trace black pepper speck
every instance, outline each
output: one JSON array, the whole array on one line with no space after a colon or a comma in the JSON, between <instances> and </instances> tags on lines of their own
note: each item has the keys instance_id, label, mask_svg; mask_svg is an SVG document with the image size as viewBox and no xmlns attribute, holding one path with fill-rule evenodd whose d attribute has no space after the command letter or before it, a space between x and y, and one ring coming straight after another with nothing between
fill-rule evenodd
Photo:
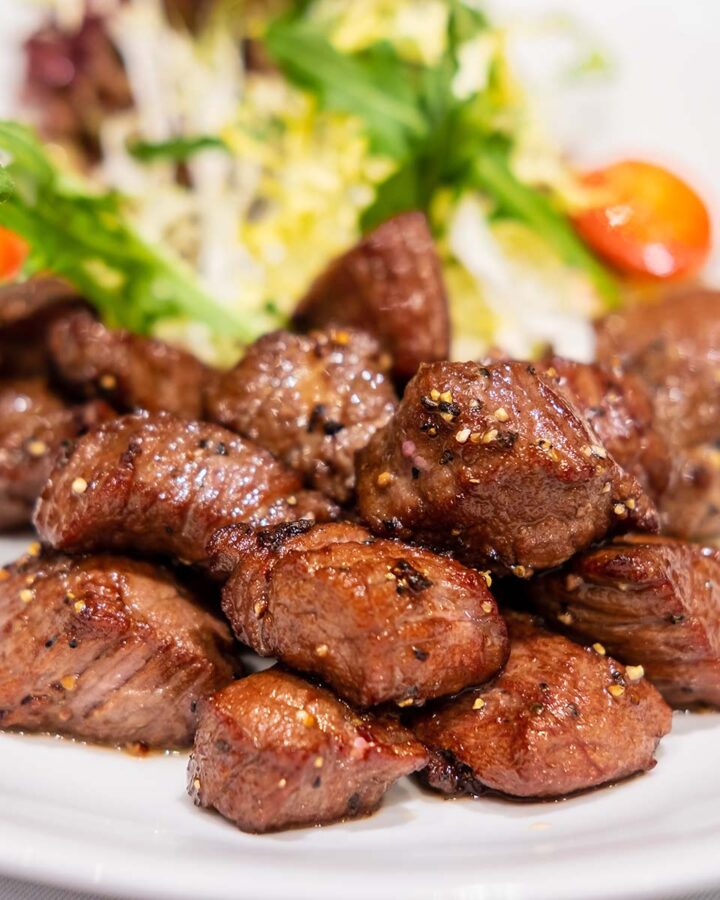
<instances>
[{"instance_id":1,"label":"black pepper speck","mask_svg":"<svg viewBox=\"0 0 720 900\"><path fill-rule=\"evenodd\" d=\"M432 581L415 568L405 559L398 559L390 570L395 577L396 581L396 589L398 594L402 594L408 590L414 594L418 594L432 587Z\"/></svg>"},{"instance_id":2,"label":"black pepper speck","mask_svg":"<svg viewBox=\"0 0 720 900\"><path fill-rule=\"evenodd\" d=\"M498 446L504 449L509 449L513 447L518 437L518 433L511 431L505 431L503 432L499 432L495 440Z\"/></svg>"}]
</instances>

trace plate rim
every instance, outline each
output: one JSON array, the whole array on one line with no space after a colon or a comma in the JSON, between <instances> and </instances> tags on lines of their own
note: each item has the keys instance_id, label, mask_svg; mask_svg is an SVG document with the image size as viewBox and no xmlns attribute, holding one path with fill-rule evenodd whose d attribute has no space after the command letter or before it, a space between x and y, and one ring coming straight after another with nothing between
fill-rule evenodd
<instances>
[{"instance_id":1,"label":"plate rim","mask_svg":"<svg viewBox=\"0 0 720 900\"><path fill-rule=\"evenodd\" d=\"M220 846L218 857L177 855L172 845L133 848L127 839L113 842L111 832L95 834L91 853L84 853L85 832L81 830L75 835L58 832L49 825L39 833L36 821L28 823L0 819L0 875L59 888L107 895L158 900L195 900L200 897L216 900L288 900L290 884L293 900L367 900L368 895L409 900L575 900L645 900L716 888L720 883L720 856L717 852L718 836L712 827L678 846L678 834L653 835L650 841L642 835L626 843L627 850L618 854L618 842L599 849L585 848L560 863L558 847L525 859L517 877L479 866L475 877L467 865L438 867L436 874L406 872L401 861L396 869L366 867L360 879L333 864L319 871L310 865L298 864L301 854L276 869L268 869L264 854L257 859L243 846L235 859L230 848ZM262 842L265 836L247 836ZM99 818L97 811L91 811L90 818Z\"/></svg>"}]
</instances>

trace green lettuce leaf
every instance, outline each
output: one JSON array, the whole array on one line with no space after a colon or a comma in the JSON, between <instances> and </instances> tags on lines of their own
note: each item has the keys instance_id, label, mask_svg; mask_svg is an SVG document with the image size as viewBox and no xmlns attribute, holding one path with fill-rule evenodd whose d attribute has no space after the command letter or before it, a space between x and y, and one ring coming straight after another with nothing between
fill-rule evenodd
<instances>
[{"instance_id":1,"label":"green lettuce leaf","mask_svg":"<svg viewBox=\"0 0 720 900\"><path fill-rule=\"evenodd\" d=\"M51 271L74 284L110 325L127 328L138 333L148 333L159 319L179 317L206 323L215 333L250 341L256 336L252 329L229 313L200 287L182 263L165 255L142 239L128 222L121 197L114 193L95 194L79 181L68 177L52 163L41 143L28 127L11 121L0 121L0 210L0 224L25 238L31 247L27 272Z\"/></svg>"},{"instance_id":2,"label":"green lettuce leaf","mask_svg":"<svg viewBox=\"0 0 720 900\"><path fill-rule=\"evenodd\" d=\"M507 160L507 155L501 147L491 145L475 157L472 173L472 179L478 188L493 198L500 211L523 222L544 239L565 263L574 268L585 271L609 309L619 304L619 289L616 280L588 248L575 231L564 213L555 208L547 196L519 181L512 172Z\"/></svg>"},{"instance_id":3,"label":"green lettuce leaf","mask_svg":"<svg viewBox=\"0 0 720 900\"><path fill-rule=\"evenodd\" d=\"M296 16L279 18L271 24L265 36L265 45L269 53L291 81L317 97L323 108L357 116L364 121L372 150L400 161L411 155L413 146L426 139L428 123L418 106L414 84L418 76L417 68L401 60L394 48L388 43L379 43L359 54L345 54L335 49L317 26Z\"/></svg>"},{"instance_id":4,"label":"green lettuce leaf","mask_svg":"<svg viewBox=\"0 0 720 900\"><path fill-rule=\"evenodd\" d=\"M483 14L462 0L451 0L445 55L432 67L407 62L391 45L381 41L354 55L338 52L319 26L306 20L298 10L273 22L265 38L269 51L289 79L316 97L321 107L346 113L362 119L373 150L396 160L396 170L376 189L376 198L360 217L363 230L371 229L397 213L413 209L428 210L438 190L448 188L459 193L471 187L489 197L500 213L517 219L539 234L565 263L584 272L609 307L619 300L616 280L578 236L564 212L540 191L517 180L508 162L513 143L512 133L499 130L497 123L507 118L508 100L496 68L492 66L487 89L469 98L457 98L453 91L460 45L489 27Z\"/></svg>"},{"instance_id":5,"label":"green lettuce leaf","mask_svg":"<svg viewBox=\"0 0 720 900\"><path fill-rule=\"evenodd\" d=\"M128 145L128 152L139 161L148 163L159 161L184 162L200 151L211 149L229 151L227 144L219 137L212 135L202 135L198 136L178 136L165 141L153 142L137 140Z\"/></svg>"}]
</instances>

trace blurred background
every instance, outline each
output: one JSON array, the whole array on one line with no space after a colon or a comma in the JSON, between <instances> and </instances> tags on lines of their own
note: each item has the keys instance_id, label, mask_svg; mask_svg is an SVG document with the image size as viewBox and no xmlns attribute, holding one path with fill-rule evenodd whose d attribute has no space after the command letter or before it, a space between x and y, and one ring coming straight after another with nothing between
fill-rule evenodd
<instances>
[{"instance_id":1,"label":"blurred background","mask_svg":"<svg viewBox=\"0 0 720 900\"><path fill-rule=\"evenodd\" d=\"M277 80L260 36L287 3L164 0L93 0L89 23L83 0L5 0L0 8L0 115L33 122L50 144L53 160L89 175L95 185L122 192L131 224L144 239L188 263L206 295L238 319L240 343L284 322L302 292L326 264L393 208L387 187L397 162L375 151L360 118L329 113L324 84L307 91L291 40ZM481 3L464 4L486 16L483 30L464 43L462 72L454 86L492 105L490 138L509 145L512 175L537 193L548 194L569 215L586 200L578 190L577 175L627 157L656 162L679 174L697 190L715 221L720 210L720 126L716 123L720 94L715 45L720 26L720 6L710 0L556 0L509 0ZM588 318L602 313L611 301L606 276L575 248L562 255L563 235L526 223L496 195L447 177L424 198L444 264L455 328L454 356L470 358L496 343L515 355L529 355L551 339L560 352L582 359L593 355ZM442 0L374 0L361 4L313 0L307 14L341 50L353 52L386 39L405 60L436 62L444 25ZM137 315L113 322L184 344L209 361L222 364L236 360L239 342L196 312L210 303L169 310L152 294ZM181 162L167 160L167 142L202 140ZM712 282L720 278L720 257L714 249L702 277ZM110 312L135 309L127 296L106 302ZM633 278L621 287L644 292L648 285Z\"/></svg>"}]
</instances>

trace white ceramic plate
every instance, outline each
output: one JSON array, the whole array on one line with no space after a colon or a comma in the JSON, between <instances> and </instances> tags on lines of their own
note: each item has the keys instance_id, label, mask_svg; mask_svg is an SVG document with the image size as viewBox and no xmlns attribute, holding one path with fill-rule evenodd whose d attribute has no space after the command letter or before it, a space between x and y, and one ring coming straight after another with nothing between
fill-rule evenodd
<instances>
[{"instance_id":1,"label":"white ceramic plate","mask_svg":"<svg viewBox=\"0 0 720 900\"><path fill-rule=\"evenodd\" d=\"M655 897L720 885L720 766L720 715L675 715L673 734L661 744L656 771L604 791L557 803L525 805L489 800L444 801L424 794L406 780L389 793L381 812L371 819L332 827L261 837L245 836L215 815L195 811L184 790L185 757L133 758L60 740L0 734L0 872L80 889L156 898L247 898L269 900L400 898L452 898L456 900L562 900ZM720 66L720 6L713 0L570 0L551 4L538 0L502 0L503 12L567 7L590 23L611 47L620 71L614 86L573 115L554 110L574 151L590 159L626 151L673 162L693 175L714 202L720 195ZM0 31L7 41L29 4L1 0ZM0 112L7 108L10 57L0 48ZM0 541L0 562L18 555L26 541Z\"/></svg>"},{"instance_id":2,"label":"white ceramic plate","mask_svg":"<svg viewBox=\"0 0 720 900\"><path fill-rule=\"evenodd\" d=\"M398 898L455 898L465 900L570 900L670 896L673 892L720 883L717 842L720 832L719 715L677 715L672 734L660 748L658 768L646 776L571 800L533 805L490 800L444 800L423 793L407 780L393 788L377 816L348 824L260 837L244 835L216 815L195 810L184 791L185 756L135 758L58 739L0 735L0 870L9 874L76 887L153 898L245 898L275 900Z\"/></svg>"}]
</instances>

